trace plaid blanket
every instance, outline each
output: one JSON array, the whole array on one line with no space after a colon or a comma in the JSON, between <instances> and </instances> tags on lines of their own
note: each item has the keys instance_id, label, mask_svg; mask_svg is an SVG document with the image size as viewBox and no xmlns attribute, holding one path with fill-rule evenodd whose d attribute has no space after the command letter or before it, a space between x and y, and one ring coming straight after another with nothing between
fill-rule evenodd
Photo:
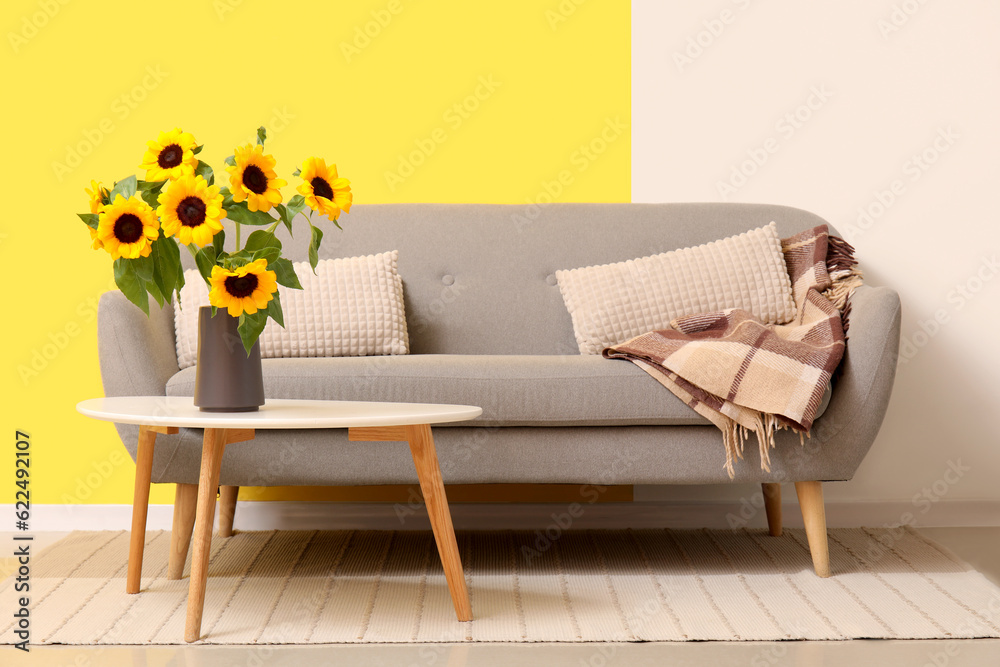
<instances>
[{"instance_id":1,"label":"plaid blanket","mask_svg":"<svg viewBox=\"0 0 1000 667\"><path fill-rule=\"evenodd\" d=\"M741 457L749 431L757 435L762 468L770 472L769 450L774 447L775 430L789 428L807 437L826 388L844 353L850 295L863 279L848 242L829 235L826 224L781 241L790 277L797 315L789 324L767 326L748 312L736 309L677 318L669 329L650 332L603 351L605 358L622 358L634 362L722 431L728 475L734 478L734 460Z\"/></svg>"}]
</instances>

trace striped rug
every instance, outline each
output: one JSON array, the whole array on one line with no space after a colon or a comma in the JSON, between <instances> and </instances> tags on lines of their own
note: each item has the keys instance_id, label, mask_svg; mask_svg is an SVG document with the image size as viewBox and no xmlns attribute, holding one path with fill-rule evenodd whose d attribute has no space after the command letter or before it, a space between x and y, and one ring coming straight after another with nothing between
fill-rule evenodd
<instances>
[{"instance_id":1,"label":"striped rug","mask_svg":"<svg viewBox=\"0 0 1000 667\"><path fill-rule=\"evenodd\" d=\"M829 532L833 578L823 580L814 576L803 532L789 529L778 539L757 531L693 531L647 530L552 532L555 541L538 532L465 532L458 535L475 621L457 623L431 534L417 531L248 532L214 540L203 626L203 644L410 642L543 642L1000 637L1000 589L937 545L912 530L833 529ZM165 578L169 532L148 532L141 594L125 594L127 532L75 532L35 558L32 564L32 644L168 644L182 641L188 580L169 581ZM11 615L5 612L0 621L0 642L13 642ZM13 600L12 579L0 584L0 600Z\"/></svg>"}]
</instances>

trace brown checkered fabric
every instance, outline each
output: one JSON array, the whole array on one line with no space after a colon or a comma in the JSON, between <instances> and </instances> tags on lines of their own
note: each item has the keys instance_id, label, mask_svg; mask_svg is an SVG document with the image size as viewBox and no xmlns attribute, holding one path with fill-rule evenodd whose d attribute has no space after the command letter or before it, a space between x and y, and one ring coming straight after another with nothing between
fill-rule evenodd
<instances>
[{"instance_id":1,"label":"brown checkered fabric","mask_svg":"<svg viewBox=\"0 0 1000 667\"><path fill-rule=\"evenodd\" d=\"M853 256L854 249L842 239L829 236L826 224L781 241L792 284L797 316L785 325L766 325L744 310L728 310L679 318L671 322L671 329L650 332L603 351L605 357L632 360L699 413L721 428L726 454L726 470L734 477L734 459L742 457L743 446L749 432L757 434L762 468L769 471L769 449L774 446L774 434L777 428L788 428L807 436L829 380L842 358L846 342L846 318L850 293L863 281Z\"/></svg>"}]
</instances>

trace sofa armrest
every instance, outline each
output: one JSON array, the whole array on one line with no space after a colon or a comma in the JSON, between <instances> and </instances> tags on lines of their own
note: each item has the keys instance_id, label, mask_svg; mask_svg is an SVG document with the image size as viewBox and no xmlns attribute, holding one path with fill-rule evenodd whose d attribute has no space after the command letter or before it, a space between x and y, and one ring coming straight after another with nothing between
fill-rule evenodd
<instances>
[{"instance_id":1,"label":"sofa armrest","mask_svg":"<svg viewBox=\"0 0 1000 667\"><path fill-rule=\"evenodd\" d=\"M151 299L149 317L117 291L108 291L101 296L98 311L99 359L105 396L165 395L166 382L179 370L177 361L172 306L161 308Z\"/></svg>"},{"instance_id":2,"label":"sofa armrest","mask_svg":"<svg viewBox=\"0 0 1000 667\"><path fill-rule=\"evenodd\" d=\"M853 475L875 440L886 412L896 372L900 334L901 305L898 294L889 288L863 285L852 295L847 345L842 365L842 372L837 382L827 411L813 424L812 437L826 454L839 459L842 466Z\"/></svg>"},{"instance_id":3,"label":"sofa armrest","mask_svg":"<svg viewBox=\"0 0 1000 667\"><path fill-rule=\"evenodd\" d=\"M150 299L150 313L148 317L118 290L105 292L100 298L98 310L98 346L100 367L105 396L165 395L167 381L179 370L176 353L173 308L168 305L161 309L156 302ZM115 424L119 436L132 458L136 458L138 426L125 424ZM154 474L156 482L166 460L158 451L156 459Z\"/></svg>"}]
</instances>

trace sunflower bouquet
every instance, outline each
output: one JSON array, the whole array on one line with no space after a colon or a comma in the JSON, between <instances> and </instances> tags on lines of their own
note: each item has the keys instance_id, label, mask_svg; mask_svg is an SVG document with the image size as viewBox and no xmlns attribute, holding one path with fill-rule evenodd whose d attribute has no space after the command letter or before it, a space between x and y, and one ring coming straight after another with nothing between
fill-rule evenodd
<instances>
[{"instance_id":1,"label":"sunflower bouquet","mask_svg":"<svg viewBox=\"0 0 1000 667\"><path fill-rule=\"evenodd\" d=\"M217 308L225 308L230 316L239 318L238 332L248 354L269 318L284 326L277 285L302 290L291 261L281 256L282 246L274 231L283 223L291 235L293 218L303 212L310 227L309 261L315 272L324 230L313 224L309 209L326 217L339 228L339 213L349 212L353 199L349 180L338 177L336 165L328 166L322 158L310 157L292 175L303 179L295 194L284 204L281 189L288 183L277 176L274 156L264 153L265 128L260 127L256 143L238 147L225 161L230 185L218 187L212 167L197 157L202 149L191 134L177 128L149 142L139 168L145 170L145 181L132 175L107 188L93 180L89 189L90 213L77 214L88 225L93 249L107 251L114 260L114 280L123 294L148 315L150 296L163 308L177 293L178 303L185 280L178 246L185 246L194 257L199 272L207 284L214 316ZM235 247L227 251L222 219L234 222ZM242 225L260 228L241 239Z\"/></svg>"}]
</instances>

